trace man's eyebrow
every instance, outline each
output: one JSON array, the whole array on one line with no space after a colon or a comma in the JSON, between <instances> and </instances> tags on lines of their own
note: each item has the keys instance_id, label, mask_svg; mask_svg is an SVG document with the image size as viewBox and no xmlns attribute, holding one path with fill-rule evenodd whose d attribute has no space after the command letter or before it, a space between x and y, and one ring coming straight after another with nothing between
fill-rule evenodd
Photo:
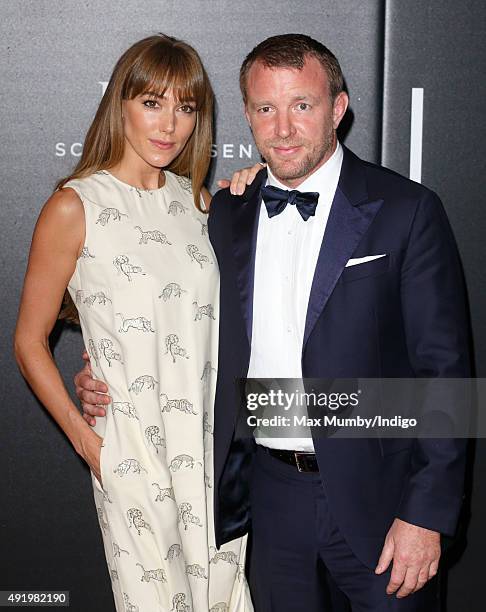
<instances>
[{"instance_id":1,"label":"man's eyebrow","mask_svg":"<svg viewBox=\"0 0 486 612\"><path fill-rule=\"evenodd\" d=\"M302 100L319 101L321 98L321 96L316 96L312 94L306 93L308 94L297 94L292 97L291 100L295 102L295 101Z\"/></svg>"},{"instance_id":2,"label":"man's eyebrow","mask_svg":"<svg viewBox=\"0 0 486 612\"><path fill-rule=\"evenodd\" d=\"M308 100L314 102L321 100L322 96L317 96L310 94L299 94L301 93L293 95L290 101L293 103L300 100ZM258 100L253 102L253 106L264 106L266 105L271 106L275 103L266 99Z\"/></svg>"},{"instance_id":3,"label":"man's eyebrow","mask_svg":"<svg viewBox=\"0 0 486 612\"><path fill-rule=\"evenodd\" d=\"M270 106L274 103L268 100L257 100L252 103L255 106L266 106L266 105Z\"/></svg>"}]
</instances>

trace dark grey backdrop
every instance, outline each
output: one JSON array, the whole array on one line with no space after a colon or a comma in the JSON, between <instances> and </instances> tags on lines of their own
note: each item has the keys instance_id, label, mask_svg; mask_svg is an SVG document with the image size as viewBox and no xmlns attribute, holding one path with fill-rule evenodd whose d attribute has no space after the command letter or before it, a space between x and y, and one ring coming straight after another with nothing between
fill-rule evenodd
<instances>
[{"instance_id":1,"label":"dark grey backdrop","mask_svg":"<svg viewBox=\"0 0 486 612\"><path fill-rule=\"evenodd\" d=\"M416 0L390 1L386 2L385 20L383 134L382 163L406 175L409 165L409 143L410 105L403 102L409 100L411 87L424 87L423 160L422 182L440 194L452 224L461 254L467 283L472 323L477 376L486 377L486 248L484 242L486 226L486 177L485 168L486 140L486 118L484 108L486 92L486 4L478 0L430 0L423 2ZM467 483L467 495L461 529L466 532L457 548L448 558L450 568L445 586L448 591L449 612L481 611L486 609L486 604L479 590L484 581L484 548L486 541L486 486L483 478L486 468L486 439L471 445Z\"/></svg>"},{"instance_id":2,"label":"dark grey backdrop","mask_svg":"<svg viewBox=\"0 0 486 612\"><path fill-rule=\"evenodd\" d=\"M485 249L481 241L485 228L484 195L485 121L481 108L485 86L481 78L486 64L486 8L478 1L358 0L186 0L118 1L86 0L20 0L0 5L0 26L3 61L0 68L1 136L0 166L1 170L2 283L1 368L0 394L3 420L1 435L0 588L71 590L71 610L112 610L113 606L87 471L45 411L36 402L18 372L11 353L12 334L31 235L39 209L51 192L56 179L67 174L77 161L83 138L117 57L133 42L158 30L185 39L198 49L208 69L217 97L217 129L210 183L258 157L242 113L237 74L244 55L260 40L274 34L292 31L306 33L326 43L341 60L351 98L351 110L346 121L346 144L362 157L379 162L407 175L409 160L411 87L424 88L423 182L440 193L453 224L465 266L471 305L478 375L486 375L485 270ZM470 522L468 536L448 559L448 612L484 610L480 590L484 528L479 516L486 510L486 494L479 478L486 464L486 448L480 444L472 450L465 523ZM68 386L80 362L81 338L77 330L56 328L53 337L54 352Z\"/></svg>"}]
</instances>

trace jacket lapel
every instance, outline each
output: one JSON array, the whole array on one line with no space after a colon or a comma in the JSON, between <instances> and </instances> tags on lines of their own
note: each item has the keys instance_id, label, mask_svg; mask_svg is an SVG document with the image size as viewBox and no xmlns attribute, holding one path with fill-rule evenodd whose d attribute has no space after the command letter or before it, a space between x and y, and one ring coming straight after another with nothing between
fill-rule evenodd
<instances>
[{"instance_id":1,"label":"jacket lapel","mask_svg":"<svg viewBox=\"0 0 486 612\"><path fill-rule=\"evenodd\" d=\"M351 257L370 224L383 203L383 200L369 201L366 186L364 163L346 148L343 146L344 152L343 162L339 181L332 205L317 262L310 295L305 325L303 349L336 284L347 262Z\"/></svg>"},{"instance_id":2,"label":"jacket lapel","mask_svg":"<svg viewBox=\"0 0 486 612\"><path fill-rule=\"evenodd\" d=\"M264 169L258 173L253 182L246 190L237 203L232 204L233 224L233 251L236 262L237 279L243 314L245 320L248 340L251 347L253 298L254 276L256 245L261 200L260 193L260 187L267 179L267 173Z\"/></svg>"}]
</instances>

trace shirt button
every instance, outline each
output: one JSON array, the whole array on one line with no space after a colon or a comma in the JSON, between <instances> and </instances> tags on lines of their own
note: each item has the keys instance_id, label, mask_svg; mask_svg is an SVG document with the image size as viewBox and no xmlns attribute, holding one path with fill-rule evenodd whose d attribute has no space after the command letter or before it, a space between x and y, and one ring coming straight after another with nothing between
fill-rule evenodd
<instances>
[{"instance_id":1,"label":"shirt button","mask_svg":"<svg viewBox=\"0 0 486 612\"><path fill-rule=\"evenodd\" d=\"M292 235L292 231L290 229L288 232L288 235Z\"/></svg>"}]
</instances>

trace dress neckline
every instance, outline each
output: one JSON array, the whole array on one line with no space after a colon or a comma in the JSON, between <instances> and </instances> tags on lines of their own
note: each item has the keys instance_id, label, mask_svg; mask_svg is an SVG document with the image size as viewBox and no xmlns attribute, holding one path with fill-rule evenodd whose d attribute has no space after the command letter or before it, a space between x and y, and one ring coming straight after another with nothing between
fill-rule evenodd
<instances>
[{"instance_id":1,"label":"dress neckline","mask_svg":"<svg viewBox=\"0 0 486 612\"><path fill-rule=\"evenodd\" d=\"M107 170L102 170L101 172L107 175L116 182L120 184L131 191L135 191L139 194L144 193L152 194L160 192L166 188L168 181L168 171L160 171L164 173L165 181L164 185L155 189L146 189L132 185L123 181L115 176Z\"/></svg>"}]
</instances>

